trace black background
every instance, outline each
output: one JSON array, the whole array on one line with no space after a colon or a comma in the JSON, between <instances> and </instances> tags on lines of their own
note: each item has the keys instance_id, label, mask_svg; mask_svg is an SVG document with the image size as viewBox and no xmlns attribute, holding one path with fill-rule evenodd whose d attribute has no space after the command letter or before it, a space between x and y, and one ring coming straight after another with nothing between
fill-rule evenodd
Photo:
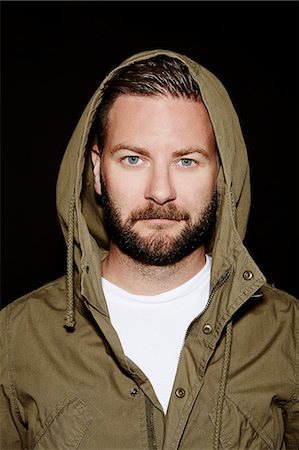
<instances>
[{"instance_id":1,"label":"black background","mask_svg":"<svg viewBox=\"0 0 299 450\"><path fill-rule=\"evenodd\" d=\"M216 74L227 88L238 113L248 148L252 181L252 206L246 241L246 245L271 283L298 296L298 140L298 2L215 2L179 2L174 1L160 2L16 2L1 2L1 254L1 306L5 305L17 297L65 273L65 246L56 216L55 188L59 165L68 141L87 102L106 73L132 53L153 48L168 48L185 54L196 60Z\"/></svg>"}]
</instances>

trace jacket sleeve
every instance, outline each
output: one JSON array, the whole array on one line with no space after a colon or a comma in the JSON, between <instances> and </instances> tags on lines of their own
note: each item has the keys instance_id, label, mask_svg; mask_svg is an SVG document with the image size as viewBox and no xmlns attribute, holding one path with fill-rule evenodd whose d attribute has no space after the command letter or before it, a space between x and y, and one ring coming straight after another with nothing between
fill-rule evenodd
<instances>
[{"instance_id":1,"label":"jacket sleeve","mask_svg":"<svg viewBox=\"0 0 299 450\"><path fill-rule=\"evenodd\" d=\"M285 435L284 439L286 448L288 450L299 450L299 399L289 406L286 412L285 429Z\"/></svg>"},{"instance_id":2,"label":"jacket sleeve","mask_svg":"<svg viewBox=\"0 0 299 450\"><path fill-rule=\"evenodd\" d=\"M23 448L19 433L14 421L10 408L10 403L5 394L3 390L3 386L1 386L0 397L0 414L1 418L0 437L0 446L1 450L20 450Z\"/></svg>"},{"instance_id":3,"label":"jacket sleeve","mask_svg":"<svg viewBox=\"0 0 299 450\"><path fill-rule=\"evenodd\" d=\"M285 434L284 439L287 450L299 450L299 302L297 299L294 304L294 321L295 325L294 327L295 343L296 353L294 359L294 383L295 389L292 400L288 404L285 410Z\"/></svg>"},{"instance_id":4,"label":"jacket sleeve","mask_svg":"<svg viewBox=\"0 0 299 450\"><path fill-rule=\"evenodd\" d=\"M17 414L13 405L13 389L10 382L9 371L10 373L7 340L8 339L6 315L8 308L7 306L0 313L0 362L1 360L0 369L0 424L1 422L0 431L0 446L1 450L18 450L23 449L22 439L20 433L24 433L24 437L26 437L22 426L17 418Z\"/></svg>"}]
</instances>

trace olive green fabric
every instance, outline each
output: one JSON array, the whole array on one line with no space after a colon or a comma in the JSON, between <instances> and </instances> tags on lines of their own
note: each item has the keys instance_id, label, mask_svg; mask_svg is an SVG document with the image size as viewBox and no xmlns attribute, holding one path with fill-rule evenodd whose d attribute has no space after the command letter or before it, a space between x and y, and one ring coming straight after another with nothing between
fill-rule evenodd
<instances>
[{"instance_id":1,"label":"olive green fabric","mask_svg":"<svg viewBox=\"0 0 299 450\"><path fill-rule=\"evenodd\" d=\"M208 307L190 328L182 351L167 415L163 411L149 381L138 367L126 357L116 333L111 324L100 281L101 273L100 262L107 254L109 242L94 191L90 157L91 129L101 97L102 85L97 90L84 111L65 152L57 183L57 210L68 248L68 274L17 300L1 311L1 449L56 449L112 450L126 449L189 450L236 449L299 449L299 412L298 301L289 295L268 285L263 275L242 243L245 235L250 203L249 171L246 150L236 113L222 84L206 69L182 55L162 50L140 53L125 61L123 65L161 53L175 56L187 64L199 87L213 125L221 162L217 187L218 195L217 225L208 249L212 257L211 293ZM74 327L68 330L64 325L66 301L75 303Z\"/></svg>"}]
</instances>

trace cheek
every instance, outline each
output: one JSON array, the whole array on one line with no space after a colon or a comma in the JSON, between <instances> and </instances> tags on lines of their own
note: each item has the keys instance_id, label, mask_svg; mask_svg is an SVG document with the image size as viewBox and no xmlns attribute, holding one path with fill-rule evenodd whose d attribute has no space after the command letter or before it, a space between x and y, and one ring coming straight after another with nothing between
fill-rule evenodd
<instances>
[{"instance_id":1,"label":"cheek","mask_svg":"<svg viewBox=\"0 0 299 450\"><path fill-rule=\"evenodd\" d=\"M185 183L184 185L178 194L177 199L181 207L192 213L196 215L202 211L210 202L215 191L216 187L216 183L214 179L211 178L203 180L204 179L199 180L197 179L193 184L190 179L189 182Z\"/></svg>"},{"instance_id":2,"label":"cheek","mask_svg":"<svg viewBox=\"0 0 299 450\"><path fill-rule=\"evenodd\" d=\"M142 188L138 182L133 180L125 180L121 177L119 177L115 180L107 178L106 181L106 185L108 192L111 196L119 199L123 202L129 201L133 201L133 199L139 197L142 193Z\"/></svg>"},{"instance_id":3,"label":"cheek","mask_svg":"<svg viewBox=\"0 0 299 450\"><path fill-rule=\"evenodd\" d=\"M203 192L206 192L207 196L210 196L215 191L217 183L218 172L218 168L216 164L216 163L206 173L204 173L201 179L201 183L200 190L201 188Z\"/></svg>"},{"instance_id":4,"label":"cheek","mask_svg":"<svg viewBox=\"0 0 299 450\"><path fill-rule=\"evenodd\" d=\"M114 171L113 168L107 171L104 166L103 171L103 175L108 193L115 201L123 203L127 203L136 201L141 198L144 192L144 176L133 173L126 174L124 171L116 169Z\"/></svg>"},{"instance_id":5,"label":"cheek","mask_svg":"<svg viewBox=\"0 0 299 450\"><path fill-rule=\"evenodd\" d=\"M106 180L106 187L110 198L117 208L121 215L122 219L128 218L133 210L142 206L142 200L141 191L136 183L128 184L130 183L123 183L123 180L120 180L116 183L110 181L112 180Z\"/></svg>"},{"instance_id":6,"label":"cheek","mask_svg":"<svg viewBox=\"0 0 299 450\"><path fill-rule=\"evenodd\" d=\"M216 187L217 175L215 174L211 175L210 173L206 174L202 172L200 175L196 174L193 176L189 176L187 180L185 178L180 184L180 191L184 197L188 198L192 198L197 197L195 198L209 197L211 193L213 193Z\"/></svg>"}]
</instances>

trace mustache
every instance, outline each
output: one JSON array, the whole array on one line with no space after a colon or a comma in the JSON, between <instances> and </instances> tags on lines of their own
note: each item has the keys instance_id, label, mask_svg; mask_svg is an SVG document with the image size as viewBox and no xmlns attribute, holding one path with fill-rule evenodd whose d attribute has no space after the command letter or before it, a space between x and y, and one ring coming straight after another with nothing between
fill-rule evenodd
<instances>
[{"instance_id":1,"label":"mustache","mask_svg":"<svg viewBox=\"0 0 299 450\"><path fill-rule=\"evenodd\" d=\"M140 220L159 219L166 219L178 221L184 220L187 221L190 219L190 215L185 211L183 209L179 208L172 204L162 206L158 206L153 204L151 204L144 209L139 209L132 212L128 221L132 224Z\"/></svg>"}]
</instances>

